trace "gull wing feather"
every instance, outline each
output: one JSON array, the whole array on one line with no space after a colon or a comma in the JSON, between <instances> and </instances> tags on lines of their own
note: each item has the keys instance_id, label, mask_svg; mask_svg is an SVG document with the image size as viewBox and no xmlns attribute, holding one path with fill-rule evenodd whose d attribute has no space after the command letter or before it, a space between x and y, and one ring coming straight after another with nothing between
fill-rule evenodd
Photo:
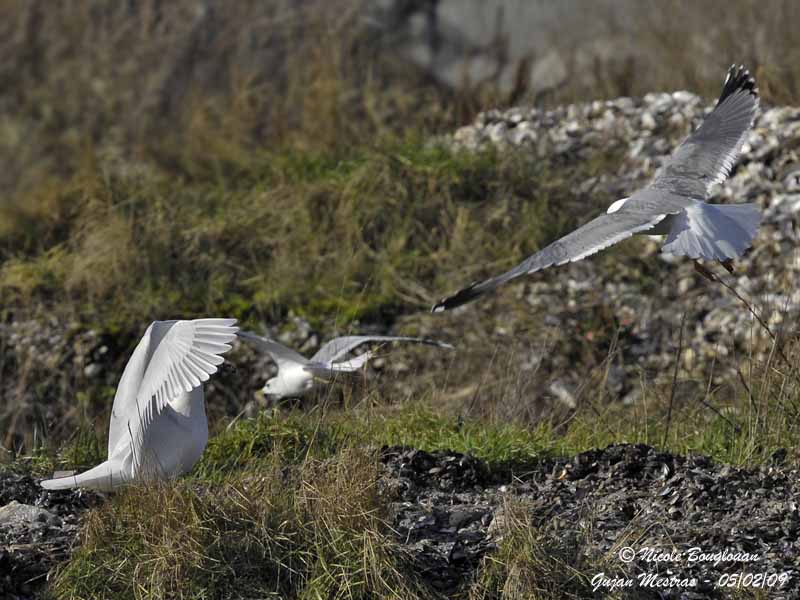
<instances>
[{"instance_id":1,"label":"gull wing feather","mask_svg":"<svg viewBox=\"0 0 800 600\"><path fill-rule=\"evenodd\" d=\"M334 362L310 362L303 368L308 372L315 376L325 379L331 379L338 373L351 373L359 370L375 355L373 351L368 351L346 361Z\"/></svg>"},{"instance_id":2,"label":"gull wing feather","mask_svg":"<svg viewBox=\"0 0 800 600\"><path fill-rule=\"evenodd\" d=\"M758 90L754 80L743 66L732 65L729 70L719 99L715 107L698 129L683 142L658 172L649 186L699 200L707 198L713 185L726 179L734 165L746 136L754 121L759 102Z\"/></svg>"},{"instance_id":3,"label":"gull wing feather","mask_svg":"<svg viewBox=\"0 0 800 600\"><path fill-rule=\"evenodd\" d=\"M666 217L668 213L656 214L651 212L627 210L627 205L615 212L603 214L549 245L505 273L481 282L476 282L452 295L443 299L432 307L432 313L451 309L469 302L507 282L520 276L538 271L552 266L580 260L640 232L651 229Z\"/></svg>"},{"instance_id":4,"label":"gull wing feather","mask_svg":"<svg viewBox=\"0 0 800 600\"><path fill-rule=\"evenodd\" d=\"M168 404L183 394L188 393L208 379L225 360L220 356L229 350L238 328L234 326L236 319L198 319L190 321L176 321L163 336L153 350L151 358L142 378L134 403L126 412L127 419L126 428L130 427L135 449L141 448L147 428L157 414ZM140 461L142 456L135 456L134 461ZM160 325L157 321L152 327Z\"/></svg>"},{"instance_id":5,"label":"gull wing feather","mask_svg":"<svg viewBox=\"0 0 800 600\"><path fill-rule=\"evenodd\" d=\"M405 342L425 344L449 349L453 349L452 345L435 340L415 337L401 336L387 336L376 335L372 336L345 336L332 339L321 347L311 360L317 362L329 364L361 345L370 342ZM340 365L345 363L334 363Z\"/></svg>"},{"instance_id":6,"label":"gull wing feather","mask_svg":"<svg viewBox=\"0 0 800 600\"><path fill-rule=\"evenodd\" d=\"M279 369L285 364L299 364L303 365L307 364L309 360L295 351L272 339L263 337L248 331L239 331L237 334L240 338L250 343L263 352L267 353L277 364Z\"/></svg>"},{"instance_id":7,"label":"gull wing feather","mask_svg":"<svg viewBox=\"0 0 800 600\"><path fill-rule=\"evenodd\" d=\"M150 355L150 348L151 334L154 324L150 324L139 342L124 369L116 390L112 410L109 429L108 456L111 457L120 443L129 444L128 422L132 416L139 413L130 409L136 406L136 398Z\"/></svg>"},{"instance_id":8,"label":"gull wing feather","mask_svg":"<svg viewBox=\"0 0 800 600\"><path fill-rule=\"evenodd\" d=\"M371 351L367 351L349 360L330 363L328 365L331 370L335 372L352 372L357 371L363 367L371 358L375 356L375 353Z\"/></svg>"}]
</instances>

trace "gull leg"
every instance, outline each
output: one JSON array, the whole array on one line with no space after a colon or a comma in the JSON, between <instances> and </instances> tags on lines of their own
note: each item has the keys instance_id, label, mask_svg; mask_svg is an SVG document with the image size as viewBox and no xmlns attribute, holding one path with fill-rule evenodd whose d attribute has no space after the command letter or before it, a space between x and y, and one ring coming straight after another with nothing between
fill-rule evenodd
<instances>
[{"instance_id":1,"label":"gull leg","mask_svg":"<svg viewBox=\"0 0 800 600\"><path fill-rule=\"evenodd\" d=\"M704 266L700 264L697 260L694 260L694 268L697 273L701 275L709 281L714 282L717 280L716 276Z\"/></svg>"},{"instance_id":2,"label":"gull leg","mask_svg":"<svg viewBox=\"0 0 800 600\"><path fill-rule=\"evenodd\" d=\"M720 263L729 273L733 275L735 272L732 259L727 259L723 261L720 261Z\"/></svg>"}]
</instances>

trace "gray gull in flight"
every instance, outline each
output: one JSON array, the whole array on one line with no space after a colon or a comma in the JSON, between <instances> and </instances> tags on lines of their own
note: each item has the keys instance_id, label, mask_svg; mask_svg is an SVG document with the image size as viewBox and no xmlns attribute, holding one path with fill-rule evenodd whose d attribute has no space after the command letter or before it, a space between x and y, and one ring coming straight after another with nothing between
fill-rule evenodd
<instances>
[{"instance_id":1,"label":"gray gull in flight","mask_svg":"<svg viewBox=\"0 0 800 600\"><path fill-rule=\"evenodd\" d=\"M310 360L295 351L272 339L259 336L248 331L240 331L237 335L270 356L278 366L278 374L266 382L263 391L266 396L275 399L300 397L313 389L318 381L330 382L338 373L351 373L358 370L374 355L372 351L368 351L349 360L339 360L348 353L364 343L384 342L406 342L426 344L448 349L454 349L450 344L428 339L402 336L348 336L335 338L323 345Z\"/></svg>"},{"instance_id":2,"label":"gray gull in flight","mask_svg":"<svg viewBox=\"0 0 800 600\"><path fill-rule=\"evenodd\" d=\"M713 280L713 275L698 263L698 259L719 261L729 272L733 272L732 260L741 256L750 245L760 225L761 213L757 204L715 205L706 203L713 185L720 183L728 177L756 115L759 99L755 81L744 67L733 65L728 71L719 100L698 129L689 136L659 170L650 184L632 195L612 203L607 212L547 246L507 272L481 282L476 282L435 304L431 312L439 312L463 305L515 278L550 267L580 260L636 234L666 235L661 252L695 259L695 268L703 275Z\"/></svg>"}]
</instances>

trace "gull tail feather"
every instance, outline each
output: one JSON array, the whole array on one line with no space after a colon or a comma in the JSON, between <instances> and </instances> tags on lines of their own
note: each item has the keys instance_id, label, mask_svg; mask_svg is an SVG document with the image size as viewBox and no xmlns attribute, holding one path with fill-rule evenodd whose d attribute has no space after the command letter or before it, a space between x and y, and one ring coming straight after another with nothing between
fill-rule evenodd
<instances>
[{"instance_id":1,"label":"gull tail feather","mask_svg":"<svg viewBox=\"0 0 800 600\"><path fill-rule=\"evenodd\" d=\"M740 257L750 245L757 232L762 216L757 204L722 205L711 205L701 202L695 202L682 213L674 216L670 231L662 249L666 253L698 259L723 261Z\"/></svg>"},{"instance_id":2,"label":"gull tail feather","mask_svg":"<svg viewBox=\"0 0 800 600\"><path fill-rule=\"evenodd\" d=\"M723 213L727 217L731 219L748 234L750 240L754 238L760 225L763 215L759 205L752 203L746 204L722 205L716 205L715 208Z\"/></svg>"},{"instance_id":3,"label":"gull tail feather","mask_svg":"<svg viewBox=\"0 0 800 600\"><path fill-rule=\"evenodd\" d=\"M122 470L122 466L116 461L108 460L93 468L77 475L73 475L41 481L40 485L45 489L52 490L58 490L76 488L80 487L93 489L101 491L109 491L117 487L123 483Z\"/></svg>"}]
</instances>

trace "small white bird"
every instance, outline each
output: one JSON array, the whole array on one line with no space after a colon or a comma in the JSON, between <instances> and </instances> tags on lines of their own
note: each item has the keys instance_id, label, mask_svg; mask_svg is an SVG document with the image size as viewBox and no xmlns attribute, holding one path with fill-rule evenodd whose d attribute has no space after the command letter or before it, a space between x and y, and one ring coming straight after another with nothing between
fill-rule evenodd
<instances>
[{"instance_id":1,"label":"small white bird","mask_svg":"<svg viewBox=\"0 0 800 600\"><path fill-rule=\"evenodd\" d=\"M716 106L697 130L686 139L657 173L649 185L628 197L612 203L606 212L534 254L510 270L481 282L476 282L433 305L432 312L441 312L467 303L515 278L551 267L581 260L636 234L667 235L661 250L665 253L692 258L699 273L712 280L714 276L703 266L698 263L698 259L719 261L728 271L733 272L732 261L741 256L750 245L759 228L761 213L757 204L714 205L706 203L713 186L725 180L733 167L757 112L759 101L755 81L744 67L733 65L729 70Z\"/></svg>"},{"instance_id":2,"label":"small white bird","mask_svg":"<svg viewBox=\"0 0 800 600\"><path fill-rule=\"evenodd\" d=\"M313 389L319 380L328 383L339 373L349 373L359 370L374 354L371 350L346 361L337 360L360 345L370 342L406 342L426 344L448 349L453 349L452 345L434 340L421 338L398 336L348 336L336 338L328 342L309 360L293 350L274 340L262 337L250 332L241 331L236 335L253 344L272 358L278 366L278 374L266 382L263 391L266 396L275 399L300 397Z\"/></svg>"},{"instance_id":3,"label":"small white bird","mask_svg":"<svg viewBox=\"0 0 800 600\"><path fill-rule=\"evenodd\" d=\"M199 319L195 320L154 321L148 328L125 367L115 395L110 424L107 461L83 473L41 481L42 488L53 490L79 487L110 491L129 482L174 477L188 472L200 458L208 442L208 428L204 402L203 385L224 361L221 355L228 351L238 329L234 327L235 319Z\"/></svg>"}]
</instances>

